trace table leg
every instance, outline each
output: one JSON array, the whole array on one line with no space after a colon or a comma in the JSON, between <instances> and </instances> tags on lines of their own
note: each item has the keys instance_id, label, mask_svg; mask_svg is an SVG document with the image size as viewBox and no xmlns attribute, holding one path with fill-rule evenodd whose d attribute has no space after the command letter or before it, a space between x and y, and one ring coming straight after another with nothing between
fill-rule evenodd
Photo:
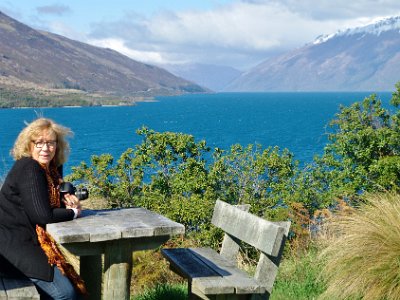
<instances>
[{"instance_id":1,"label":"table leg","mask_svg":"<svg viewBox=\"0 0 400 300\"><path fill-rule=\"evenodd\" d=\"M80 274L85 283L87 289L89 294L88 300L97 300L101 299L102 270L102 259L101 255L94 255L90 256L80 256Z\"/></svg>"},{"instance_id":2,"label":"table leg","mask_svg":"<svg viewBox=\"0 0 400 300\"><path fill-rule=\"evenodd\" d=\"M103 299L112 300L112 299L125 300L130 300L130 288L132 268L132 250L129 241L119 240L108 243L105 248L104 265Z\"/></svg>"}]
</instances>

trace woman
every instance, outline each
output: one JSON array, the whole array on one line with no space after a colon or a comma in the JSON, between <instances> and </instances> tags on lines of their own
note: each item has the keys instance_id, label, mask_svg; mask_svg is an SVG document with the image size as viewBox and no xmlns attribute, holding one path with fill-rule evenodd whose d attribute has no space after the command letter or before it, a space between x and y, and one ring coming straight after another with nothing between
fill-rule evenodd
<instances>
[{"instance_id":1,"label":"woman","mask_svg":"<svg viewBox=\"0 0 400 300\"><path fill-rule=\"evenodd\" d=\"M22 130L17 139L11 152L16 161L6 178L0 190L0 274L12 276L21 273L30 279L37 287L44 299L77 299L78 294L70 280L82 288L82 283L72 268L66 262L56 247L55 243L45 230L46 224L71 220L79 216L81 211L80 203L76 196L68 194L61 200L58 186L62 181L60 171L69 151L69 146L65 138L73 133L69 129L60 125L49 119L39 118L28 125Z\"/></svg>"}]
</instances>

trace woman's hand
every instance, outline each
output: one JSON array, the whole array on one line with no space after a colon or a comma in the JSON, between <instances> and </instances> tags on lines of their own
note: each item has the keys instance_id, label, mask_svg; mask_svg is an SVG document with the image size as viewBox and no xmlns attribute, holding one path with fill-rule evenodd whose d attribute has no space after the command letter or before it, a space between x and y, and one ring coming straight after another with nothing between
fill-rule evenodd
<instances>
[{"instance_id":1,"label":"woman's hand","mask_svg":"<svg viewBox=\"0 0 400 300\"><path fill-rule=\"evenodd\" d=\"M79 199L74 195L69 194L65 194L64 197L64 202L66 206L67 209L73 209L73 208L77 210L78 214L77 216L79 216L81 213L81 204Z\"/></svg>"}]
</instances>

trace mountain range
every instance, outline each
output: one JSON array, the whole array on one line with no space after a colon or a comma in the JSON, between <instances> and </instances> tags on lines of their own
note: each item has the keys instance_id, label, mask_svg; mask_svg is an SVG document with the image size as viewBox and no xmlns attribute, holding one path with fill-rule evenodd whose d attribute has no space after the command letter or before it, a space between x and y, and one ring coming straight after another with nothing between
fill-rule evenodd
<instances>
[{"instance_id":1,"label":"mountain range","mask_svg":"<svg viewBox=\"0 0 400 300\"><path fill-rule=\"evenodd\" d=\"M135 61L111 49L96 47L51 33L33 29L15 20L0 12L0 107L9 94L15 99L26 98L25 104L30 105L30 99L57 98L69 98L84 100L84 104L101 104L112 100L126 104L159 95L177 95L187 93L204 93L214 91L239 92L297 91L391 91L400 77L400 16L382 19L366 26L339 31L333 34L322 36L303 46L274 57L269 58L245 72L226 66L198 64L156 66Z\"/></svg>"},{"instance_id":2,"label":"mountain range","mask_svg":"<svg viewBox=\"0 0 400 300\"><path fill-rule=\"evenodd\" d=\"M189 80L209 89L216 92L223 91L225 87L242 74L243 72L230 66L226 66L209 64L191 63L185 64L171 64L159 65L172 73L178 76Z\"/></svg>"},{"instance_id":3,"label":"mountain range","mask_svg":"<svg viewBox=\"0 0 400 300\"><path fill-rule=\"evenodd\" d=\"M90 94L98 98L113 97L137 99L141 97L149 97L157 95L175 95L187 93L203 93L209 91L194 83L174 75L164 69L158 67L133 60L111 49L97 47L69 39L62 36L43 31L35 30L0 12L0 91L16 89L24 89L26 93L58 94L72 92L82 95Z\"/></svg>"},{"instance_id":4,"label":"mountain range","mask_svg":"<svg viewBox=\"0 0 400 300\"><path fill-rule=\"evenodd\" d=\"M273 91L388 91L393 90L395 83L400 80L400 16L380 20L366 26L340 31L334 34L318 37L315 41L304 46L264 61L235 79L222 90L228 91L243 91L250 92Z\"/></svg>"}]
</instances>

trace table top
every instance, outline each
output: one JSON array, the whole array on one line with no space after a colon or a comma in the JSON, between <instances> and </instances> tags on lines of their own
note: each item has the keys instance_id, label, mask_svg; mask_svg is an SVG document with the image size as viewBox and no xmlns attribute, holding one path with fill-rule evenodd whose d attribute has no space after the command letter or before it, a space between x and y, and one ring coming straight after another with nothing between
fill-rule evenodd
<instances>
[{"instance_id":1,"label":"table top","mask_svg":"<svg viewBox=\"0 0 400 300\"><path fill-rule=\"evenodd\" d=\"M123 209L95 210L83 210L80 217L71 221L48 224L46 229L56 241L63 244L67 243L86 242L97 242L121 239L137 238L157 236L168 236L184 234L185 230L184 225L173 221L159 214L143 208L127 208Z\"/></svg>"}]
</instances>

